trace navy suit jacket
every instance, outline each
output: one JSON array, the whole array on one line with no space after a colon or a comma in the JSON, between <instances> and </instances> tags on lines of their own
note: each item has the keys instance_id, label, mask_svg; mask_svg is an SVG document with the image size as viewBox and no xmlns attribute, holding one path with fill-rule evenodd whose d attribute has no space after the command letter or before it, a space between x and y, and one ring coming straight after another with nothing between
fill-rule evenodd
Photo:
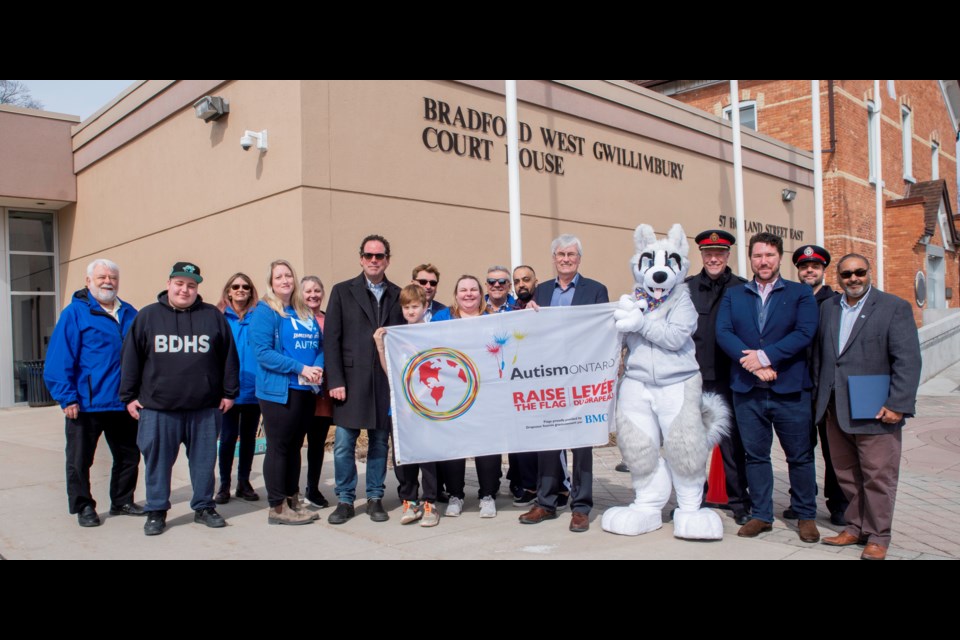
<instances>
[{"instance_id":1,"label":"navy suit jacket","mask_svg":"<svg viewBox=\"0 0 960 640\"><path fill-rule=\"evenodd\" d=\"M574 289L572 305L575 306L610 302L606 286L597 281L586 278L581 275ZM546 307L551 306L551 301L556 282L556 278L546 282L540 283L535 291L534 299L539 306Z\"/></svg>"},{"instance_id":2,"label":"navy suit jacket","mask_svg":"<svg viewBox=\"0 0 960 640\"><path fill-rule=\"evenodd\" d=\"M777 379L769 385L775 393L792 393L813 388L807 365L807 348L812 342L817 331L819 319L818 306L811 289L808 285L781 279L767 299L767 317L763 330L759 329L758 312L759 294L747 285L728 289L721 301L717 319L716 334L718 344L731 359L731 388L736 392L747 393L760 381L755 375L745 370L739 363L745 349L763 350L777 374Z\"/></svg>"}]
</instances>

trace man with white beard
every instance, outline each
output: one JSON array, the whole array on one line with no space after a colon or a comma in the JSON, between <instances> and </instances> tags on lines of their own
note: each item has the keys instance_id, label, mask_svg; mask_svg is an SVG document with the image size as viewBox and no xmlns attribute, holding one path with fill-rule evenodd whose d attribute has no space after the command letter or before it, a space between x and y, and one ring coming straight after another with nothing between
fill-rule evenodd
<instances>
[{"instance_id":1,"label":"man with white beard","mask_svg":"<svg viewBox=\"0 0 960 640\"><path fill-rule=\"evenodd\" d=\"M51 395L62 407L66 420L66 477L69 513L77 515L80 527L95 527L101 523L90 487L90 471L100 434L104 434L114 459L110 483L111 515L143 516L143 508L132 501L139 474L140 451L137 445L137 422L129 416L119 397L121 351L123 340L137 313L136 308L117 297L119 289L119 267L109 260L97 258L87 266L86 287L75 292L70 303L61 314L51 339L45 362L44 379Z\"/></svg>"}]
</instances>

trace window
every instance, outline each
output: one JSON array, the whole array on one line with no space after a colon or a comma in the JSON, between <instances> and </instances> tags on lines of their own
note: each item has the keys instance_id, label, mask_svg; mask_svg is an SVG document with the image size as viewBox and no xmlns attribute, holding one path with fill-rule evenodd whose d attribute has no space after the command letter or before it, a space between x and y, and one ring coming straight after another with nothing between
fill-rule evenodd
<instances>
[{"instance_id":1,"label":"window","mask_svg":"<svg viewBox=\"0 0 960 640\"><path fill-rule=\"evenodd\" d=\"M740 121L741 127L746 127L757 131L757 110L755 101L740 102ZM732 106L729 106L723 109L723 118L727 120L731 120Z\"/></svg>"},{"instance_id":2,"label":"window","mask_svg":"<svg viewBox=\"0 0 960 640\"><path fill-rule=\"evenodd\" d=\"M939 180L939 146L938 142L934 141L931 144L931 180Z\"/></svg>"},{"instance_id":3,"label":"window","mask_svg":"<svg viewBox=\"0 0 960 640\"><path fill-rule=\"evenodd\" d=\"M914 184L916 181L912 174L912 114L910 108L905 105L901 105L902 142L903 150L903 179Z\"/></svg>"},{"instance_id":4,"label":"window","mask_svg":"<svg viewBox=\"0 0 960 640\"><path fill-rule=\"evenodd\" d=\"M869 181L872 185L877 183L876 158L877 144L875 127L878 116L874 102L868 100L867 104L868 120L868 137L867 135L868 143Z\"/></svg>"}]
</instances>

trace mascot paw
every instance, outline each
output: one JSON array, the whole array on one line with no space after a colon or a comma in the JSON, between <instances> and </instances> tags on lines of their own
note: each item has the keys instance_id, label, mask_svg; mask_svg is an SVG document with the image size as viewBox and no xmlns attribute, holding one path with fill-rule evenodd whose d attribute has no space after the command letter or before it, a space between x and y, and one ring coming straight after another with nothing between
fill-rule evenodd
<instances>
[{"instance_id":1,"label":"mascot paw","mask_svg":"<svg viewBox=\"0 0 960 640\"><path fill-rule=\"evenodd\" d=\"M636 536L662 528L662 516L660 511L646 510L639 510L629 507L613 507L604 512L601 522L602 529L608 532L620 535Z\"/></svg>"},{"instance_id":2,"label":"mascot paw","mask_svg":"<svg viewBox=\"0 0 960 640\"><path fill-rule=\"evenodd\" d=\"M723 526L721 518L714 511L704 508L692 512L677 510L674 514L674 536L678 538L696 540L720 540L723 536Z\"/></svg>"},{"instance_id":3,"label":"mascot paw","mask_svg":"<svg viewBox=\"0 0 960 640\"><path fill-rule=\"evenodd\" d=\"M617 330L623 333L627 333L639 331L644 321L643 311L646 309L646 301L636 301L631 295L623 295L620 299L618 308L614 310L614 318Z\"/></svg>"}]
</instances>

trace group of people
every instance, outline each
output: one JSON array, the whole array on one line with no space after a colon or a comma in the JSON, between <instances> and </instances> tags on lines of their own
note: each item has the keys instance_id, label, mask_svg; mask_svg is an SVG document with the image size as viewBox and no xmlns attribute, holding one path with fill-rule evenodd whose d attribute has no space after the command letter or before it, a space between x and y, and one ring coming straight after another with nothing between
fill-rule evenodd
<instances>
[{"instance_id":1,"label":"group of people","mask_svg":"<svg viewBox=\"0 0 960 640\"><path fill-rule=\"evenodd\" d=\"M111 515L146 515L145 534L156 535L165 530L172 468L182 443L189 459L195 521L214 528L226 525L216 506L232 499L259 500L250 478L257 429L262 416L267 445L263 468L270 524L309 524L320 517L305 505L329 506L318 487L328 430L335 423L334 462L336 505L327 520L337 526L354 518L357 489L356 445L362 430L367 430L366 513L376 523L390 519L383 505L391 420L383 341L391 325L437 322L531 308L608 303L607 287L580 274L583 245L576 236L560 235L551 245L555 277L540 284L532 267L490 266L484 280L467 274L457 279L450 308L436 300L441 273L432 263L417 265L403 288L387 280L391 244L381 235L369 235L359 244L360 275L332 287L325 314L323 282L311 275L299 280L289 261L273 261L263 297L246 273L229 278L215 307L199 297L200 268L191 262L176 262L157 301L138 312L119 298L119 267L106 259L89 264L85 284L60 316L47 356L44 380L65 413L68 505L82 527L100 525L88 475L101 432L115 457L110 487ZM866 544L864 558L882 558L889 544L904 419L913 414L921 357L910 305L871 286L870 261L856 253L845 256L837 264L841 295L823 284L830 253L814 244L801 247L792 256L803 283L781 278L782 239L766 232L752 236L748 249L754 279L736 277L727 265L734 236L719 229L697 235L704 268L686 281L699 317L694 339L705 390L724 395L735 411L735 425L721 446L729 505L744 537L770 530L773 521L771 447L774 431L782 444L789 468L791 505L783 517L797 519L801 540L817 542L814 449L818 427L826 468L826 497L832 523L847 527L824 544ZM572 470L567 470L567 452L510 453L508 478L514 505L529 508L518 520L531 525L554 519L569 504L571 532L587 532L592 505L592 449L574 449ZM465 460L395 466L403 506L400 523L434 527L439 521L438 502L447 502L444 516L459 517L465 508ZM852 418L848 379L864 374L889 375L889 393L875 418ZM501 479L501 455L476 457L480 517L494 517ZM141 453L145 464L147 501L143 507L133 501ZM301 451L307 439L307 487L300 497ZM231 474L238 440L239 459L235 486ZM220 484L215 494L214 466L219 457Z\"/></svg>"},{"instance_id":2,"label":"group of people","mask_svg":"<svg viewBox=\"0 0 960 640\"><path fill-rule=\"evenodd\" d=\"M834 292L823 281L832 256L822 246L804 245L791 255L802 282L790 282L779 275L783 252L782 238L770 233L757 233L749 240L748 253L754 277L749 282L735 276L727 265L735 237L722 230L707 230L696 237L705 266L687 281L700 318L694 340L706 391L724 394L734 409L735 421L731 434L721 445L728 497L741 537L754 537L773 528L772 434L777 433L789 469L790 505L782 514L785 519L797 521L800 540L811 543L821 541L815 521L817 488L814 455L818 432L824 459L826 504L832 524L844 527L840 534L822 539L824 544L835 546L864 545L863 560L884 559L890 542L901 450L901 428L914 413L921 362L917 329L909 303L873 287L871 265L866 257L851 252L837 261L837 279L843 292ZM880 378L879 387L869 395L858 382L867 378ZM876 403L869 415L851 410L852 404Z\"/></svg>"}]
</instances>

